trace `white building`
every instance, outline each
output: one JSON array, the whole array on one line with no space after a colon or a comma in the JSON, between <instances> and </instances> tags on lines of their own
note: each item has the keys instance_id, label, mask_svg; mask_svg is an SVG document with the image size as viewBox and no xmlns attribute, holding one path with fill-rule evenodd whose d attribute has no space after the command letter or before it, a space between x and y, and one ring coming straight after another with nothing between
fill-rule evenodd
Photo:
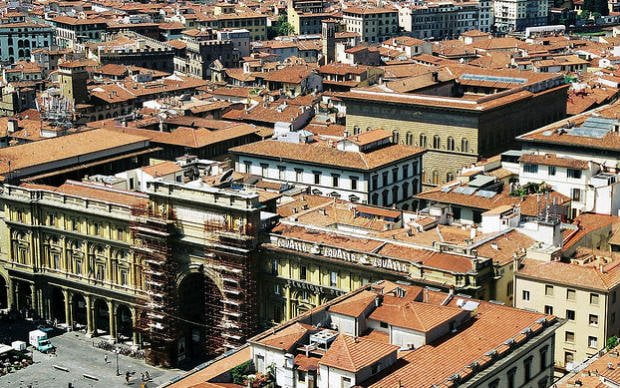
<instances>
[{"instance_id":1,"label":"white building","mask_svg":"<svg viewBox=\"0 0 620 388\"><path fill-rule=\"evenodd\" d=\"M523 31L528 27L541 26L548 24L550 11L549 2L546 0L493 0L493 15L495 28L500 32Z\"/></svg>"},{"instance_id":2,"label":"white building","mask_svg":"<svg viewBox=\"0 0 620 388\"><path fill-rule=\"evenodd\" d=\"M616 117L617 106L606 106L596 110L549 125L518 137L522 143L523 152L519 160L519 183L523 185L530 183L545 183L555 191L572 198L571 213L572 219L582 212L591 212L618 216L620 208L620 193L619 172L620 152L616 144L616 140L620 133L620 121Z\"/></svg>"},{"instance_id":3,"label":"white building","mask_svg":"<svg viewBox=\"0 0 620 388\"><path fill-rule=\"evenodd\" d=\"M391 143L392 133L384 130L374 130L344 138L338 141L315 141L311 133L299 132L287 132L274 135L280 140L268 140L236 147L229 151L235 156L235 171L261 176L267 180L291 183L308 186L313 194L336 197L356 202L385 206L397 206L407 210L412 205L412 196L420 191L420 180L422 157L425 149Z\"/></svg>"},{"instance_id":4,"label":"white building","mask_svg":"<svg viewBox=\"0 0 620 388\"><path fill-rule=\"evenodd\" d=\"M458 36L469 30L478 30L490 33L492 21L492 6L490 0L481 0L479 1L447 2L429 2L422 5L412 5L408 4L399 8L399 25L412 36L421 39L444 39Z\"/></svg>"},{"instance_id":5,"label":"white building","mask_svg":"<svg viewBox=\"0 0 620 388\"><path fill-rule=\"evenodd\" d=\"M415 286L378 281L326 303L301 316L251 338L246 347L239 348L213 363L192 373L187 379L199 379L212 387L225 387L230 381L229 369L251 360L256 370L255 378L261 378L285 388L349 388L354 386L411 388L441 386L478 387L547 387L552 383L555 331L561 323L555 317ZM190 383L182 378L174 386L185 386Z\"/></svg>"}]
</instances>

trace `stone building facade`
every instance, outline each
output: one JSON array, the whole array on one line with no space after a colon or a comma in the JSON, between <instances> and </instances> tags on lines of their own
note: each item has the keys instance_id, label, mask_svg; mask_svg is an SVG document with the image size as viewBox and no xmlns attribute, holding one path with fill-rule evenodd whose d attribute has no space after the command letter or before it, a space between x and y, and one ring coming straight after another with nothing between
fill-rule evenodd
<instances>
[{"instance_id":1,"label":"stone building facade","mask_svg":"<svg viewBox=\"0 0 620 388\"><path fill-rule=\"evenodd\" d=\"M187 359L197 359L216 355L240 345L257 330L253 257L261 225L259 195L187 184L182 186L159 181L149 183L146 193L133 193L80 182L68 181L59 187L38 185L16 186L4 185L0 198L0 308L11 308L28 315L42 317L76 329L84 329L88 336L99 336L110 342L132 342L138 346L147 340L147 363L168 366L177 365Z\"/></svg>"},{"instance_id":2,"label":"stone building facade","mask_svg":"<svg viewBox=\"0 0 620 388\"><path fill-rule=\"evenodd\" d=\"M458 169L476 162L481 158L489 157L505 151L515 144L515 137L535 128L545 125L565 116L566 112L566 86L552 75L542 90L524 93L521 86L512 90L490 91L488 95L480 94L478 100L439 96L424 92L404 93L354 91L340 94L346 106L347 112L346 127L350 134L380 128L393 132L393 142L427 148L428 152L424 155L422 179L424 186L435 186L455 179Z\"/></svg>"}]
</instances>

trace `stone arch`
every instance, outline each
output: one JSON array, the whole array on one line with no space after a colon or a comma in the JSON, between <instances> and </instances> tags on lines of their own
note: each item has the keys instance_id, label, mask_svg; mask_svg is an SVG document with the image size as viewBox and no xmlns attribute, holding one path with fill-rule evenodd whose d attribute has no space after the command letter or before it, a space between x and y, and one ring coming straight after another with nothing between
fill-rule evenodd
<instances>
[{"instance_id":1,"label":"stone arch","mask_svg":"<svg viewBox=\"0 0 620 388\"><path fill-rule=\"evenodd\" d=\"M66 322L64 300L65 296L60 287L54 286L50 286L49 297L49 306L50 318L59 322Z\"/></svg>"},{"instance_id":2,"label":"stone arch","mask_svg":"<svg viewBox=\"0 0 620 388\"><path fill-rule=\"evenodd\" d=\"M109 310L107 302L104 299L98 298L93 302L94 316L94 324L96 329L100 331L106 332L108 335L110 332L110 320L109 316L111 312Z\"/></svg>"},{"instance_id":3,"label":"stone arch","mask_svg":"<svg viewBox=\"0 0 620 388\"><path fill-rule=\"evenodd\" d=\"M134 330L133 325L133 315L131 310L128 305L123 304L119 304L116 308L116 318L117 336L120 340L131 339Z\"/></svg>"},{"instance_id":4,"label":"stone arch","mask_svg":"<svg viewBox=\"0 0 620 388\"><path fill-rule=\"evenodd\" d=\"M225 297L222 291L222 280L218 273L210 269L201 266L197 267L193 266L186 272L178 277L177 296L178 313L180 318L179 335L180 346L184 347L186 357L194 361L199 361L208 356L213 355L222 351L223 341L221 326L225 323L223 314ZM232 324L231 317L226 317L226 321Z\"/></svg>"},{"instance_id":5,"label":"stone arch","mask_svg":"<svg viewBox=\"0 0 620 388\"><path fill-rule=\"evenodd\" d=\"M0 309L6 309L9 307L8 294L9 296L8 283L9 285L8 280L0 271Z\"/></svg>"},{"instance_id":6,"label":"stone arch","mask_svg":"<svg viewBox=\"0 0 620 388\"><path fill-rule=\"evenodd\" d=\"M77 324L82 325L86 328L87 322L87 310L88 306L87 306L85 297L79 293L74 293L72 297L71 305L72 311L73 322Z\"/></svg>"}]
</instances>

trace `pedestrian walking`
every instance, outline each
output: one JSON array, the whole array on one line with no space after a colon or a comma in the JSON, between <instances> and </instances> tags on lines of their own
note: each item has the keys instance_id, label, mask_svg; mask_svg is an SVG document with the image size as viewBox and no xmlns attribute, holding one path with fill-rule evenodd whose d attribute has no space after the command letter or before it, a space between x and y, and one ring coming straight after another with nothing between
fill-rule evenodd
<instances>
[{"instance_id":1,"label":"pedestrian walking","mask_svg":"<svg viewBox=\"0 0 620 388\"><path fill-rule=\"evenodd\" d=\"M107 365L108 361L108 355L106 355L108 354L104 355L104 360Z\"/></svg>"},{"instance_id":2,"label":"pedestrian walking","mask_svg":"<svg viewBox=\"0 0 620 388\"><path fill-rule=\"evenodd\" d=\"M129 383L130 377L130 372L128 371L126 371L125 378L127 384Z\"/></svg>"},{"instance_id":3,"label":"pedestrian walking","mask_svg":"<svg viewBox=\"0 0 620 388\"><path fill-rule=\"evenodd\" d=\"M150 379L150 375L148 371L145 371L145 381L150 381L151 377Z\"/></svg>"},{"instance_id":4,"label":"pedestrian walking","mask_svg":"<svg viewBox=\"0 0 620 388\"><path fill-rule=\"evenodd\" d=\"M141 373L141 381L145 382L143 381L145 381L145 377L144 373Z\"/></svg>"}]
</instances>

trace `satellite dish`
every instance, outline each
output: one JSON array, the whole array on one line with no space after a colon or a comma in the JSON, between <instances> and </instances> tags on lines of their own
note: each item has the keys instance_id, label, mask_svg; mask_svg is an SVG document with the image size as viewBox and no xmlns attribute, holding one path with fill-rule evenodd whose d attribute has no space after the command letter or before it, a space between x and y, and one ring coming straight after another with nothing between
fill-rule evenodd
<instances>
[{"instance_id":1,"label":"satellite dish","mask_svg":"<svg viewBox=\"0 0 620 388\"><path fill-rule=\"evenodd\" d=\"M231 181L232 179L233 169L227 169L220 177L217 183L220 184Z\"/></svg>"}]
</instances>

